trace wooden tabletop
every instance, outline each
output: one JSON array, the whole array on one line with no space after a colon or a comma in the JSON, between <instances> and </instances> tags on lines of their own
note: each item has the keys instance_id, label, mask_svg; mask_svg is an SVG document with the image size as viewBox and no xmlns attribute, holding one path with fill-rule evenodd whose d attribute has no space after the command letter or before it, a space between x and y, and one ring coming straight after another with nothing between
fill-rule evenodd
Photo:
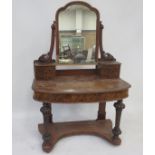
<instances>
[{"instance_id":1,"label":"wooden tabletop","mask_svg":"<svg viewBox=\"0 0 155 155\"><path fill-rule=\"evenodd\" d=\"M67 103L76 102L91 102L102 101L104 100L109 101L121 99L128 97L128 90L131 86L126 82L120 79L103 79L96 75L86 76L64 76L60 75L62 76L57 76L50 80L44 81L38 80L34 80L32 88L34 91L34 99L39 101L46 102L53 102L57 103L64 102L62 103L69 102Z\"/></svg>"},{"instance_id":2,"label":"wooden tabletop","mask_svg":"<svg viewBox=\"0 0 155 155\"><path fill-rule=\"evenodd\" d=\"M125 90L129 88L130 86L128 83L120 79L102 79L97 76L59 76L52 79L53 80L44 81L40 81L34 80L33 85L33 90L39 92L55 94L70 94L76 93L74 94L82 93L86 94L91 93L101 93L118 91Z\"/></svg>"}]
</instances>

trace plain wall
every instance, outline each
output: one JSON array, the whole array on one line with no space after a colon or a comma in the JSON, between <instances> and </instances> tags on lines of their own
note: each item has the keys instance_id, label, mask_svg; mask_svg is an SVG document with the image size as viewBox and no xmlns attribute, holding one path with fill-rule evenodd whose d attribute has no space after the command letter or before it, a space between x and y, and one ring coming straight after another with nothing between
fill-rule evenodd
<instances>
[{"instance_id":1,"label":"plain wall","mask_svg":"<svg viewBox=\"0 0 155 155\"><path fill-rule=\"evenodd\" d=\"M142 0L85 0L100 11L100 17L105 27L103 34L103 45L106 52L109 52L113 55L122 63L121 72L121 78L131 83L132 87L129 92L129 98L124 100L126 107L123 113L122 122L121 126L123 133L121 136L123 140L122 145L118 147L114 147L105 141L92 136L76 136L73 138L66 138L61 140L56 146L51 154L62 155L77 155L81 154L98 155L104 154L109 155L117 154L122 155L142 155L142 95L143 97L142 88L143 90L142 81ZM13 154L16 155L36 155L43 154L41 147L42 140L40 135L37 130L37 124L42 121L42 117L39 111L41 104L38 102L33 100L33 92L31 88L34 76L33 73L33 60L37 59L42 54L48 52L50 46L51 30L51 25L55 17L55 13L58 8L66 4L70 0L13 0ZM96 119L98 104L74 105L58 105L54 104L53 107L54 121L64 121L77 120ZM112 118L113 122L115 113L112 101L107 106L107 117Z\"/></svg>"}]
</instances>

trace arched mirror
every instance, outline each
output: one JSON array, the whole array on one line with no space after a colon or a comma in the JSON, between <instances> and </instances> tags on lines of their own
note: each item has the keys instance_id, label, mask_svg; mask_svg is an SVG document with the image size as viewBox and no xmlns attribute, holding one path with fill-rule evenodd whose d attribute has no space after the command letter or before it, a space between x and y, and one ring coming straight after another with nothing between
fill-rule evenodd
<instances>
[{"instance_id":1,"label":"arched mirror","mask_svg":"<svg viewBox=\"0 0 155 155\"><path fill-rule=\"evenodd\" d=\"M57 30L57 64L67 64L76 65L83 64L81 65L87 64L85 65L92 64L96 64L97 60L98 46L98 40L97 42L98 35L97 31L99 23L99 16L98 11L85 3L79 2L74 2L70 3L64 7L59 9L56 16Z\"/></svg>"}]
</instances>

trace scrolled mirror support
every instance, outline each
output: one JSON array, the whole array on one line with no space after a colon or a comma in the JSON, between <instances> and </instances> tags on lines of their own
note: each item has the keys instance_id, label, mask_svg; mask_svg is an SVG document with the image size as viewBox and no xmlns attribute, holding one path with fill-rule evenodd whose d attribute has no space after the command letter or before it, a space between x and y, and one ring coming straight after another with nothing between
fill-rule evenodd
<instances>
[{"instance_id":1,"label":"scrolled mirror support","mask_svg":"<svg viewBox=\"0 0 155 155\"><path fill-rule=\"evenodd\" d=\"M100 47L101 57L101 61L116 61L116 60L110 53L106 53L103 48L103 44L102 39L103 36L102 35L104 27L104 26L100 20Z\"/></svg>"},{"instance_id":2,"label":"scrolled mirror support","mask_svg":"<svg viewBox=\"0 0 155 155\"><path fill-rule=\"evenodd\" d=\"M50 51L46 54L41 55L38 60L39 62L44 63L51 63L56 61L54 60L52 60L53 51L54 47L55 39L55 34L56 26L56 22L54 21L51 27L52 28L51 43Z\"/></svg>"}]
</instances>

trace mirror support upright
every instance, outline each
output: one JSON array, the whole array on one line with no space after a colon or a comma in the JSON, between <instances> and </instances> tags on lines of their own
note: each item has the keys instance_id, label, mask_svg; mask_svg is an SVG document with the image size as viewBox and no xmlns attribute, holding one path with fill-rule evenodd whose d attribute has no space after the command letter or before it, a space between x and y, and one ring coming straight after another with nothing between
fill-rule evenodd
<instances>
[{"instance_id":1,"label":"mirror support upright","mask_svg":"<svg viewBox=\"0 0 155 155\"><path fill-rule=\"evenodd\" d=\"M116 60L110 53L106 53L103 48L103 44L102 39L103 35L102 37L103 33L102 35L104 27L104 26L100 20L100 42L99 43L101 55L101 61L116 61Z\"/></svg>"},{"instance_id":2,"label":"mirror support upright","mask_svg":"<svg viewBox=\"0 0 155 155\"><path fill-rule=\"evenodd\" d=\"M51 43L50 51L46 54L41 55L38 60L39 62L44 63L52 63L56 61L54 60L52 60L53 53L55 41L55 38L56 34L55 36L56 25L56 21L54 21L51 27L52 28Z\"/></svg>"}]
</instances>

